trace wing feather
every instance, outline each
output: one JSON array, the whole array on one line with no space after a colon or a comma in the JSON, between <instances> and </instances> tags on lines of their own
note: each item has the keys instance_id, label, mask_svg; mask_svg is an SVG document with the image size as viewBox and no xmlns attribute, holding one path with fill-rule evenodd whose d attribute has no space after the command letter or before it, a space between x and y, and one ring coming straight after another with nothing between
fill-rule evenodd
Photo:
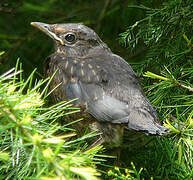
<instances>
[{"instance_id":1,"label":"wing feather","mask_svg":"<svg viewBox=\"0 0 193 180\"><path fill-rule=\"evenodd\" d=\"M136 74L128 64L120 57L116 55L108 53L105 53L105 55L96 54L92 55L82 58L81 57L77 58L69 57L64 60L66 61L61 61L62 57L58 57L57 65L69 79L73 78L77 81L70 83L71 93L80 98L79 103L86 102L88 112L92 115L99 121L115 123L128 123L128 125L131 129L148 132L150 134L156 134L160 135L166 131L163 127L159 125L159 121L157 115L152 106L145 96L142 90L139 82L137 78Z\"/></svg>"}]
</instances>

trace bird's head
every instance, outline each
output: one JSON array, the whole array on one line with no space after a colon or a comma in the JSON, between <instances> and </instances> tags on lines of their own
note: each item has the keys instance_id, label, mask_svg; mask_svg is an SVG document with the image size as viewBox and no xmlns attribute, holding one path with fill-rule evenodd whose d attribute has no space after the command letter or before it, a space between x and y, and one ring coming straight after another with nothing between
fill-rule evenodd
<instances>
[{"instance_id":1,"label":"bird's head","mask_svg":"<svg viewBox=\"0 0 193 180\"><path fill-rule=\"evenodd\" d=\"M56 49L66 53L70 55L76 55L74 56L80 55L84 55L88 53L89 51L93 51L95 49L104 49L109 50L105 43L102 42L102 41L96 33L91 29L84 25L80 23L62 24L49 24L38 22L31 22L31 25L36 27L45 33L54 40Z\"/></svg>"}]
</instances>

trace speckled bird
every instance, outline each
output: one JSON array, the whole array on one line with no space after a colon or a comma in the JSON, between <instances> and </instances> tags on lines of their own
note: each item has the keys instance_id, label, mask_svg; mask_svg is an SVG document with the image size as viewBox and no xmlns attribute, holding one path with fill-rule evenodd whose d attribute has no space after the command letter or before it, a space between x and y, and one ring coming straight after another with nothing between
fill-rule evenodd
<instances>
[{"instance_id":1,"label":"speckled bird","mask_svg":"<svg viewBox=\"0 0 193 180\"><path fill-rule=\"evenodd\" d=\"M98 138L91 146L92 147L98 144L103 144L110 148L122 146L121 145L125 127L137 131L142 131L149 135L158 135L160 136L167 133L168 129L160 125L158 116L151 104L143 92L140 84L137 78L136 74L128 63L118 55L114 54L92 29L80 23L62 24L47 24L39 22L32 22L31 24L45 33L54 40L55 48L55 52L46 59L45 68L45 73L46 77L51 77L56 71L56 73L50 86L51 89L62 83L53 93L53 98L56 103L63 100L71 100L77 98L77 100L73 104L82 108L82 114L87 114L89 118L85 117L80 126L76 129L89 127L91 130L95 130L101 133L101 134Z\"/></svg>"}]
</instances>

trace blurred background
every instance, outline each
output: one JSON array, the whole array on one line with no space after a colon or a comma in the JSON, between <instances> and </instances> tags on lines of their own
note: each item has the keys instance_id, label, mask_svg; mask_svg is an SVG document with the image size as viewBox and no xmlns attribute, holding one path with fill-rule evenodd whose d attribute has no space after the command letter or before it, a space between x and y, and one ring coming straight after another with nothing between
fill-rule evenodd
<instances>
[{"instance_id":1,"label":"blurred background","mask_svg":"<svg viewBox=\"0 0 193 180\"><path fill-rule=\"evenodd\" d=\"M99 0L95 1L91 0L46 0L42 1L36 0L27 0L29 1L19 0L15 1L11 0L0 0L0 51L5 51L5 53L0 60L0 71L1 73L15 65L17 59L19 58L23 65L23 68L26 74L32 72L34 68L38 68L39 75L42 76L43 65L44 59L54 51L52 40L43 33L39 31L35 28L30 26L30 22L37 21L48 23L74 23L81 22L94 29L105 43L107 43L113 52L121 56L128 61L137 62L143 60L145 49L142 42L131 54L130 48L124 46L124 43L121 44L119 39L121 33L125 32L129 26L134 24L138 20L144 18L146 13L143 9L129 7L129 6L142 4L149 7L155 8L160 6L161 0L145 0L141 1L137 0Z\"/></svg>"}]
</instances>

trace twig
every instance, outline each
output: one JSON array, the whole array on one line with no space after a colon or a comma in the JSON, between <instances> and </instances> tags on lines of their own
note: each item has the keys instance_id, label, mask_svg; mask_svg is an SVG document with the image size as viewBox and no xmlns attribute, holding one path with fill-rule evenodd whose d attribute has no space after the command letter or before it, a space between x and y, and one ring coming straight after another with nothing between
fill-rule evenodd
<instances>
[{"instance_id":1,"label":"twig","mask_svg":"<svg viewBox=\"0 0 193 180\"><path fill-rule=\"evenodd\" d=\"M101 22L104 17L105 13L105 12L111 0L106 0L103 8L97 21L98 22L97 29L99 31L101 27Z\"/></svg>"},{"instance_id":2,"label":"twig","mask_svg":"<svg viewBox=\"0 0 193 180\"><path fill-rule=\"evenodd\" d=\"M145 6L140 5L142 6L133 5L129 5L128 8L137 8L145 10L155 10L157 9L153 9Z\"/></svg>"},{"instance_id":3,"label":"twig","mask_svg":"<svg viewBox=\"0 0 193 180\"><path fill-rule=\"evenodd\" d=\"M191 92L193 92L193 88L189 86L184 85L177 81L177 80L173 81L176 82L174 83L181 87L187 89Z\"/></svg>"}]
</instances>

